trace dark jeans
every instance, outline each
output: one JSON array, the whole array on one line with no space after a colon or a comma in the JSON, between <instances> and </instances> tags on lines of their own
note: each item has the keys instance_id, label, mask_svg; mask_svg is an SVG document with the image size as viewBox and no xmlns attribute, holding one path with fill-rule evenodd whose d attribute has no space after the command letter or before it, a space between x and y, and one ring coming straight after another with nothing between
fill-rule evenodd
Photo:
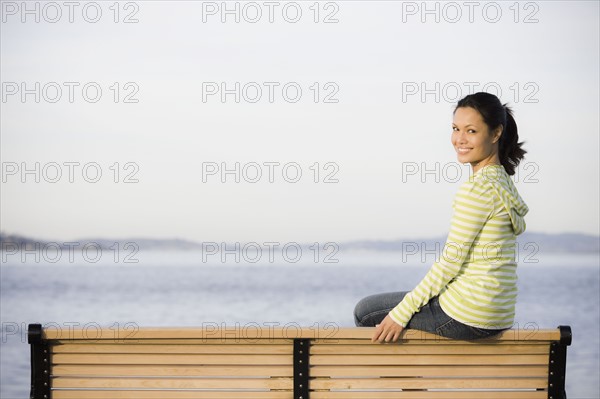
<instances>
[{"instance_id":1,"label":"dark jeans","mask_svg":"<svg viewBox=\"0 0 600 399\"><path fill-rule=\"evenodd\" d=\"M432 299L416 313L413 315L406 328L424 331L444 337L463 340L469 340L485 338L492 336L504 331L504 329L499 330L478 328L466 325L448 316L442 309L437 296ZM364 298L357 303L354 312L354 317L356 326L361 327L373 327L381 322L394 307L400 303L406 294L406 292L392 292L373 295Z\"/></svg>"}]
</instances>

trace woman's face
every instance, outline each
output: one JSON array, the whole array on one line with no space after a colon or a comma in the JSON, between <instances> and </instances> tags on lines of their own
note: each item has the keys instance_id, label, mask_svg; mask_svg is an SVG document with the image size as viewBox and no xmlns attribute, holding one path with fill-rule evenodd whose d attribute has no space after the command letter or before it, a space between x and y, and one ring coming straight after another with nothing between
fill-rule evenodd
<instances>
[{"instance_id":1,"label":"woman's face","mask_svg":"<svg viewBox=\"0 0 600 399\"><path fill-rule=\"evenodd\" d=\"M500 126L495 130L493 136L490 132L480 113L476 109L469 107L460 107L455 110L452 127L453 129L451 140L457 154L458 161L462 163L469 163L473 166L473 174L482 167L491 163L499 163L498 154L498 141L503 127Z\"/></svg>"}]
</instances>

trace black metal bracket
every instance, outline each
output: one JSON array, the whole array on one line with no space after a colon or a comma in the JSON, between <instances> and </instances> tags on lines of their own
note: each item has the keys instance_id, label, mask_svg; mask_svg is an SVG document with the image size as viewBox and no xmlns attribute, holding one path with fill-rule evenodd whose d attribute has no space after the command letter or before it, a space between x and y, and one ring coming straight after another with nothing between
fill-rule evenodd
<instances>
[{"instance_id":1,"label":"black metal bracket","mask_svg":"<svg viewBox=\"0 0 600 399\"><path fill-rule=\"evenodd\" d=\"M50 375L51 355L48 343L43 337L43 332L41 324L30 324L28 327L28 342L31 348L31 382L30 399L47 399L51 398L51 386Z\"/></svg>"},{"instance_id":2,"label":"black metal bracket","mask_svg":"<svg viewBox=\"0 0 600 399\"><path fill-rule=\"evenodd\" d=\"M310 339L294 339L293 360L294 399L309 399L309 366L310 344Z\"/></svg>"},{"instance_id":3,"label":"black metal bracket","mask_svg":"<svg viewBox=\"0 0 600 399\"><path fill-rule=\"evenodd\" d=\"M560 334L560 339L550 344L549 366L548 379L548 399L566 399L565 381L566 379L566 363L567 347L572 343L572 337L571 328L568 326L559 326Z\"/></svg>"}]
</instances>

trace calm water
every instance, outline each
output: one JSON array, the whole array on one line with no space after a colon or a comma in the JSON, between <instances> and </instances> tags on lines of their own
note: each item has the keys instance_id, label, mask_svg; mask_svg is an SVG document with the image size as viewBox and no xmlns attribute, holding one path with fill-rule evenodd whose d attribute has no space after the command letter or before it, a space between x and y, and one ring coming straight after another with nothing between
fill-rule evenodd
<instances>
[{"instance_id":1,"label":"calm water","mask_svg":"<svg viewBox=\"0 0 600 399\"><path fill-rule=\"evenodd\" d=\"M341 327L353 326L352 311L355 304L361 297L378 292L411 289L426 273L431 262L402 262L401 254L357 252L337 255L338 263L326 263L303 259L299 263L261 261L255 264L229 262L224 264L202 263L200 254L193 252L146 252L143 257L138 253L139 264L114 263L104 259L95 264L77 259L53 263L4 259L0 271L1 282L0 313L2 329L0 376L1 382L0 398L23 399L29 397L29 348L26 342L26 324L35 322L65 325L95 323L106 326L133 322L140 326L200 326L204 323L244 324L249 323L297 323L305 327L316 324L335 323ZM535 324L541 328L553 328L561 324L573 327L574 340L568 351L567 392L570 399L596 399L600 397L599 376L599 331L600 276L598 255L546 254L538 257L539 263L522 263L519 272L520 293L517 311L517 323L521 326Z\"/></svg>"}]
</instances>

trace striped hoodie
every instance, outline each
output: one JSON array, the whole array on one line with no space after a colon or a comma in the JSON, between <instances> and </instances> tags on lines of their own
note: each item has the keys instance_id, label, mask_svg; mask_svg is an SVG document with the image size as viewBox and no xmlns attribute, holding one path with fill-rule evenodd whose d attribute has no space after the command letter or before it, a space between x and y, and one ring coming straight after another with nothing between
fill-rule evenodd
<instances>
[{"instance_id":1,"label":"striped hoodie","mask_svg":"<svg viewBox=\"0 0 600 399\"><path fill-rule=\"evenodd\" d=\"M511 328L514 322L515 308L517 295L516 254L516 237L526 229L524 218L529 209L521 198L512 180L502 165L487 165L479 170L461 185L453 200L453 212L450 231L441 254L421 282L388 314L395 322L405 327L415 313L433 297L439 294L439 302L445 313L464 324L476 327L494 329Z\"/></svg>"}]
</instances>

